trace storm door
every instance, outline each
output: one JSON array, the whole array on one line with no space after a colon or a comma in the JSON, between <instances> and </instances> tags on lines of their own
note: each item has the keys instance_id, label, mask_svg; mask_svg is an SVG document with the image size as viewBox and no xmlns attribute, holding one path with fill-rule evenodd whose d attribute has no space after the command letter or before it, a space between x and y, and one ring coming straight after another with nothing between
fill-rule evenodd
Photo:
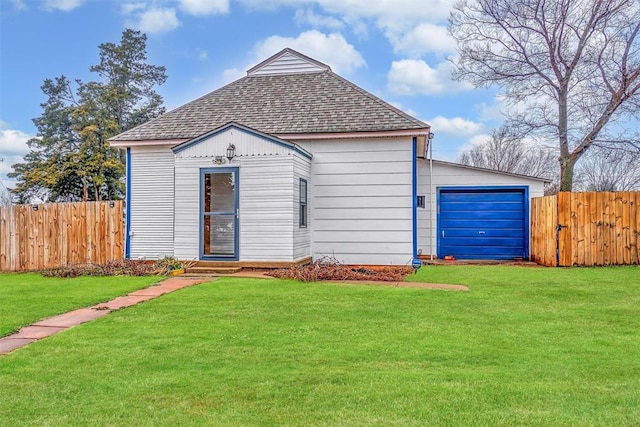
<instances>
[{"instance_id":1,"label":"storm door","mask_svg":"<svg viewBox=\"0 0 640 427\"><path fill-rule=\"evenodd\" d=\"M219 168L216 169L201 170L201 247L200 254L203 259L220 260L238 260L238 168Z\"/></svg>"}]
</instances>

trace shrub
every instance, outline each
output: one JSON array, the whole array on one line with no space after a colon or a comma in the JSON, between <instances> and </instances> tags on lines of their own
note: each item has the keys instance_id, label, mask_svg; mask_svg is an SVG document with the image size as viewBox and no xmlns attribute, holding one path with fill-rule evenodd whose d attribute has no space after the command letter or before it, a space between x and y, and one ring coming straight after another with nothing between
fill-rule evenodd
<instances>
[{"instance_id":1,"label":"shrub","mask_svg":"<svg viewBox=\"0 0 640 427\"><path fill-rule=\"evenodd\" d=\"M284 269L275 270L266 274L278 278L286 278L309 282L327 280L364 281L404 281L405 277L413 272L412 268L408 266L378 266L374 267L368 266L352 266L344 265L334 258L328 257L324 257L306 265L297 265Z\"/></svg>"},{"instance_id":2,"label":"shrub","mask_svg":"<svg viewBox=\"0 0 640 427\"><path fill-rule=\"evenodd\" d=\"M130 260L114 260L103 264L72 264L65 266L49 269L41 271L43 276L52 277L67 277L90 276L113 276L117 275L142 276L158 274L155 264L151 264L144 261Z\"/></svg>"}]
</instances>

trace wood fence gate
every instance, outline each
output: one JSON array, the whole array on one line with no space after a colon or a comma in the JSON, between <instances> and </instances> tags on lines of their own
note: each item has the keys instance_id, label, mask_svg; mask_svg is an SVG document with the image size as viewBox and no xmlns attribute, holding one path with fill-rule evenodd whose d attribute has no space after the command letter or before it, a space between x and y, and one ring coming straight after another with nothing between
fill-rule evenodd
<instances>
[{"instance_id":1,"label":"wood fence gate","mask_svg":"<svg viewBox=\"0 0 640 427\"><path fill-rule=\"evenodd\" d=\"M93 202L0 206L0 271L28 271L81 263L101 263L124 258L124 232L123 201L107 201L103 202Z\"/></svg>"},{"instance_id":2,"label":"wood fence gate","mask_svg":"<svg viewBox=\"0 0 640 427\"><path fill-rule=\"evenodd\" d=\"M638 265L640 260L640 192L586 192L582 193L562 192L556 195L534 198L531 204L531 239L530 256L531 260L543 265L552 266L573 266Z\"/></svg>"}]
</instances>

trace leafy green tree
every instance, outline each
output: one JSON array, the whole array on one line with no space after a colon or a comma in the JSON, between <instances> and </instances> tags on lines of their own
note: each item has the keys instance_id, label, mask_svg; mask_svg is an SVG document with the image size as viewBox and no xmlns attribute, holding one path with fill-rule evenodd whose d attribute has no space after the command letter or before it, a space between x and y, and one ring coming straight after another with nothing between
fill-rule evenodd
<instances>
[{"instance_id":1,"label":"leafy green tree","mask_svg":"<svg viewBox=\"0 0 640 427\"><path fill-rule=\"evenodd\" d=\"M41 106L43 111L41 116L33 120L38 132L36 137L27 142L31 150L25 157L25 162L13 165L14 172L8 175L19 180L14 192L22 203L35 198L51 201L72 201L109 200L122 198L124 190L123 179L125 171L123 155L119 150L109 147L108 138L150 120L164 112L162 97L154 89L166 81L165 67L148 64L146 52L146 36L138 31L128 29L123 32L120 44L104 43L99 46L100 63L90 67L90 71L98 74L100 80L85 83L79 80L72 82L65 76L45 80L41 88L47 99Z\"/></svg>"}]
</instances>

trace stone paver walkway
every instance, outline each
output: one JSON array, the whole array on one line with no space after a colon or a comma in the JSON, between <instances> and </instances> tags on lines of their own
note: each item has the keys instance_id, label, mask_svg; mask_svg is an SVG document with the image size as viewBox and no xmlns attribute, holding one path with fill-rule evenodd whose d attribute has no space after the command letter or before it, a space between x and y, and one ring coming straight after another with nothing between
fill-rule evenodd
<instances>
[{"instance_id":1,"label":"stone paver walkway","mask_svg":"<svg viewBox=\"0 0 640 427\"><path fill-rule=\"evenodd\" d=\"M107 302L98 304L88 308L82 308L63 314L39 321L29 326L21 328L18 332L0 339L0 355L6 354L14 350L27 345L39 339L47 337L72 327L106 315L115 310L137 304L144 301L152 299L170 292L203 282L203 279L195 279L175 277L164 280L160 284L151 286L114 299Z\"/></svg>"}]
</instances>

